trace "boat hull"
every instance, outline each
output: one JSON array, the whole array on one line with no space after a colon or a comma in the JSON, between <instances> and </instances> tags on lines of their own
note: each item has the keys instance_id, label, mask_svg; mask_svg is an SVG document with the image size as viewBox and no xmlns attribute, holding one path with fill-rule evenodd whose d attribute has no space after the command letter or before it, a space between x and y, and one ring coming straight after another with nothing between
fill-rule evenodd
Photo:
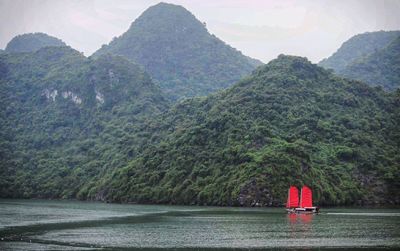
<instances>
[{"instance_id":1,"label":"boat hull","mask_svg":"<svg viewBox=\"0 0 400 251\"><path fill-rule=\"evenodd\" d=\"M286 209L289 214L318 214L319 212L319 207L307 207L305 208L294 208Z\"/></svg>"}]
</instances>

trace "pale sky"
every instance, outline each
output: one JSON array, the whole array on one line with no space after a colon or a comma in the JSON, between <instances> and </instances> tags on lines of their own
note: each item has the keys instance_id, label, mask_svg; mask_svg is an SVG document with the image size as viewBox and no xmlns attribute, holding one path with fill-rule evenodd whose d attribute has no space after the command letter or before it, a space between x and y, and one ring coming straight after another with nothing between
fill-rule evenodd
<instances>
[{"instance_id":1,"label":"pale sky","mask_svg":"<svg viewBox=\"0 0 400 251\"><path fill-rule=\"evenodd\" d=\"M267 62L281 53L308 57L311 61L317 62L330 55L339 48L341 44L353 35L367 31L388 30L400 30L400 0L305 0L301 1L289 0L170 0L165 2L182 5L196 16L201 22L206 22L208 30L227 43L249 56ZM161 1L154 0L9 0L0 0L0 48L5 48L6 44L15 36L19 34L34 32L43 32L61 39L69 45L89 56L104 44L109 43L113 37L121 35L139 15L149 7Z\"/></svg>"}]
</instances>

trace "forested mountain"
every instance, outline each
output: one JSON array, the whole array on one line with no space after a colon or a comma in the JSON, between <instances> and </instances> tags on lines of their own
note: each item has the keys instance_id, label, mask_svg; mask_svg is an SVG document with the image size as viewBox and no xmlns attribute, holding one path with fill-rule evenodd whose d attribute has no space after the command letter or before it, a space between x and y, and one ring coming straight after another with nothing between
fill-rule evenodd
<instances>
[{"instance_id":1,"label":"forested mountain","mask_svg":"<svg viewBox=\"0 0 400 251\"><path fill-rule=\"evenodd\" d=\"M344 80L300 57L282 56L259 69L230 88L207 97L187 99L171 107L158 88L141 68L118 56L104 55L91 59L68 47L47 47L31 53L12 53L0 55L0 93L1 97L0 130L0 191L2 197L95 199L116 202L162 203L212 205L250 205L258 202L265 205L279 205L284 202L287 187L291 184L299 185L308 184L313 188L317 204L399 203L400 140L399 125L400 92L387 93L356 81Z\"/></svg>"},{"instance_id":2,"label":"forested mountain","mask_svg":"<svg viewBox=\"0 0 400 251\"><path fill-rule=\"evenodd\" d=\"M105 45L93 55L97 56L106 53L121 55L144 66L145 70L158 82L164 92L176 99L186 97L204 95L229 86L256 68L261 62L247 57L208 32L204 24L197 20L195 16L181 6L164 3L160 3L148 9L138 18L132 24L128 31L119 37L113 39L109 45Z\"/></svg>"},{"instance_id":3,"label":"forested mountain","mask_svg":"<svg viewBox=\"0 0 400 251\"><path fill-rule=\"evenodd\" d=\"M332 69L336 72L340 72L353 63L385 47L391 43L394 39L400 36L400 31L380 31L376 32L368 32L356 35L351 38L342 44L342 45L333 55L328 58L322 60L319 65L325 68Z\"/></svg>"},{"instance_id":4,"label":"forested mountain","mask_svg":"<svg viewBox=\"0 0 400 251\"><path fill-rule=\"evenodd\" d=\"M325 68L334 70L339 75L354 79L363 81L373 86L381 86L388 90L392 90L400 86L399 80L399 71L397 70L400 66L398 61L399 49L396 45L400 36L400 31L381 31L377 32L369 32L357 35L347 41L330 57L321 61L319 65Z\"/></svg>"},{"instance_id":5,"label":"forested mountain","mask_svg":"<svg viewBox=\"0 0 400 251\"><path fill-rule=\"evenodd\" d=\"M387 93L356 81L350 81L337 77L329 71L312 64L304 58L281 55L232 87L205 98L188 99L177 104L166 113L156 119L147 129L154 139L152 143L145 146L139 157L106 176L93 187L92 183L80 192L81 198L92 198L120 202L193 204L208 205L251 205L258 202L264 205L281 205L285 200L289 184L300 186L306 183L313 188L315 201L319 204L335 205L369 203L399 203L400 146L399 121L400 93Z\"/></svg>"},{"instance_id":6,"label":"forested mountain","mask_svg":"<svg viewBox=\"0 0 400 251\"><path fill-rule=\"evenodd\" d=\"M0 169L0 191L3 197L20 197L73 198L82 186L103 173L119 167L137 154L137 150L147 139L147 135L141 134L143 125L146 119L165 110L169 104L147 74L139 67L120 57L108 55L104 55L94 60L86 58L80 53L68 47L47 47L34 52L1 54L0 59L0 90L1 100L0 133L0 154L1 158Z\"/></svg>"},{"instance_id":7,"label":"forested mountain","mask_svg":"<svg viewBox=\"0 0 400 251\"><path fill-rule=\"evenodd\" d=\"M29 34L25 34L19 35L13 38L7 45L5 49L6 52L32 52L44 47L51 46L66 46L66 44L61 40L57 38L48 35L44 33L27 33Z\"/></svg>"},{"instance_id":8,"label":"forested mountain","mask_svg":"<svg viewBox=\"0 0 400 251\"><path fill-rule=\"evenodd\" d=\"M369 55L353 63L344 69L340 74L348 78L360 80L373 86L381 86L388 90L393 90L400 87L400 35L391 42L388 46Z\"/></svg>"}]
</instances>

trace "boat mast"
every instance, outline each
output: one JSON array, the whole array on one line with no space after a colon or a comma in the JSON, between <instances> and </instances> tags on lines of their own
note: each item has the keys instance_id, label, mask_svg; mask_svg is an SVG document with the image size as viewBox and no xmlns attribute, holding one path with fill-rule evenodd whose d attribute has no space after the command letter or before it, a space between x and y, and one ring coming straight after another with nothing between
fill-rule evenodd
<instances>
[{"instance_id":1,"label":"boat mast","mask_svg":"<svg viewBox=\"0 0 400 251\"><path fill-rule=\"evenodd\" d=\"M299 207L304 207L302 206L303 202L303 191L304 185L301 190L300 199Z\"/></svg>"}]
</instances>

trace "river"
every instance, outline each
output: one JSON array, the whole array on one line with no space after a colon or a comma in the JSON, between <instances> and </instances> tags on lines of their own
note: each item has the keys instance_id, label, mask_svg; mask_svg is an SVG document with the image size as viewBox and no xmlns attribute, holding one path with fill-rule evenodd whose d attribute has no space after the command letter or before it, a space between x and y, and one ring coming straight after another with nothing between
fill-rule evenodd
<instances>
[{"instance_id":1,"label":"river","mask_svg":"<svg viewBox=\"0 0 400 251\"><path fill-rule=\"evenodd\" d=\"M253 250L365 250L400 250L400 209L329 208L322 208L321 213L317 215L287 215L283 208L234 208L181 206L137 205L107 204L103 203L69 201L25 200L0 200L0 250Z\"/></svg>"}]
</instances>

